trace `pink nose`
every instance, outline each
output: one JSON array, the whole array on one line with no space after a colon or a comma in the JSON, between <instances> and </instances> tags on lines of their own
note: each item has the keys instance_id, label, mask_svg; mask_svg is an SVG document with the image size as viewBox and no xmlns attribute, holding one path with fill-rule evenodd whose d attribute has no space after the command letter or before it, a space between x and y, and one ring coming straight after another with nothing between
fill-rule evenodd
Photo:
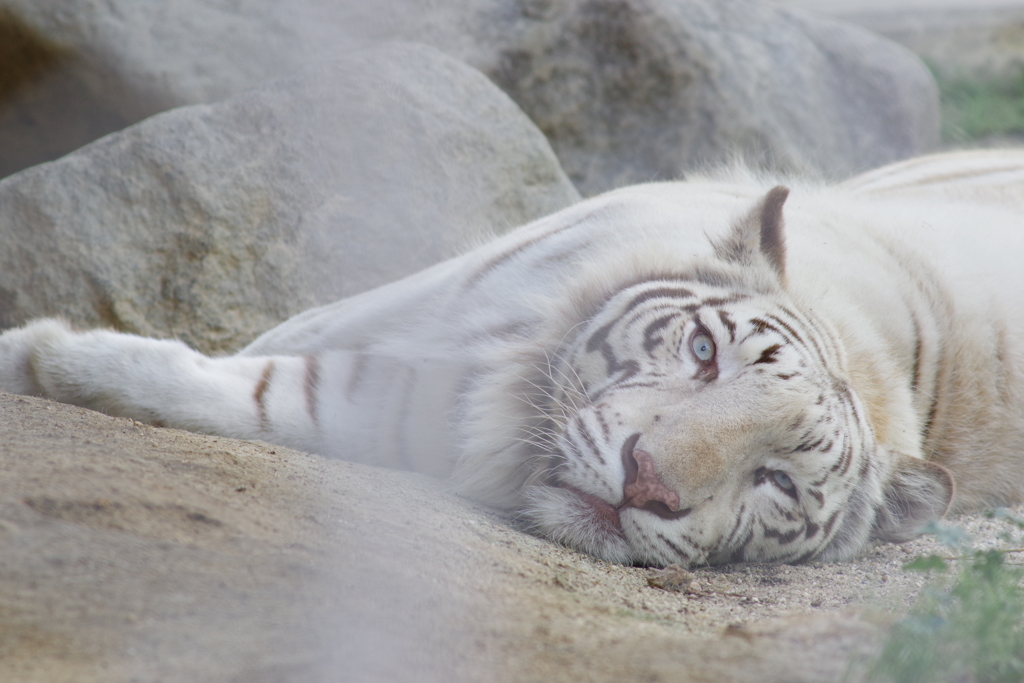
<instances>
[{"instance_id":1,"label":"pink nose","mask_svg":"<svg viewBox=\"0 0 1024 683\"><path fill-rule=\"evenodd\" d=\"M630 507L646 510L666 519L679 519L689 514L690 508L680 509L680 499L678 493L665 485L657 475L653 458L647 451L635 449L627 441L627 446L622 449L622 457L626 475L623 492L623 501L619 507L620 509ZM636 440L630 439L635 444Z\"/></svg>"}]
</instances>

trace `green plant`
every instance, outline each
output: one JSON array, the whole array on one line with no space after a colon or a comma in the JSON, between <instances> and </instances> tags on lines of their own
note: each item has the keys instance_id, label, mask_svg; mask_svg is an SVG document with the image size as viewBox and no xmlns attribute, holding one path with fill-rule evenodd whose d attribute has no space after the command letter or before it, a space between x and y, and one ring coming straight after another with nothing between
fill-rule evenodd
<instances>
[{"instance_id":1,"label":"green plant","mask_svg":"<svg viewBox=\"0 0 1024 683\"><path fill-rule=\"evenodd\" d=\"M970 550L964 534L948 527L934 527L933 533L960 553L951 559L934 556L920 557L904 566L906 570L928 572L933 579L922 591L910 614L893 625L880 657L868 671L867 680L899 683L938 683L945 682L1006 683L1024 681L1024 592L1021 588L1024 567L1006 563L1007 556L1018 551ZM1002 510L992 514L1019 528L1024 528L1024 523ZM958 566L949 572L951 563Z\"/></svg>"},{"instance_id":2,"label":"green plant","mask_svg":"<svg viewBox=\"0 0 1024 683\"><path fill-rule=\"evenodd\" d=\"M990 137L1017 136L1024 135L1024 67L1012 75L987 78L972 78L946 75L933 68L939 88L942 108L942 136L945 141L951 143L968 143Z\"/></svg>"}]
</instances>

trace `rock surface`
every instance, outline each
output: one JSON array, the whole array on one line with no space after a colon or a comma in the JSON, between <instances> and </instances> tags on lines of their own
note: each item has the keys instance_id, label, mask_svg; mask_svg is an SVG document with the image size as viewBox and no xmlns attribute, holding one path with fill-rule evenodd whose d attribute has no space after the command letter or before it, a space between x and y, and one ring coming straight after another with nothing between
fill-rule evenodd
<instances>
[{"instance_id":1,"label":"rock surface","mask_svg":"<svg viewBox=\"0 0 1024 683\"><path fill-rule=\"evenodd\" d=\"M730 162L737 156L755 167L814 175L841 176L921 152L938 144L938 95L929 73L908 51L853 27L780 10L771 3L751 1L709 2L705 0L584 0L570 3L551 3L547 16L521 27L521 37L504 41L496 61L470 60L509 93L549 138L566 171L584 194L642 181L678 179L686 170Z\"/></svg>"},{"instance_id":2,"label":"rock surface","mask_svg":"<svg viewBox=\"0 0 1024 683\"><path fill-rule=\"evenodd\" d=\"M391 44L352 55L214 105L181 108L150 119L66 157L0 180L0 328L43 315L61 315L82 326L104 325L150 336L178 336L208 353L236 348L295 313L399 278L438 262L492 231L500 231L557 210L579 198L542 135L504 94L472 69L426 46Z\"/></svg>"},{"instance_id":3,"label":"rock surface","mask_svg":"<svg viewBox=\"0 0 1024 683\"><path fill-rule=\"evenodd\" d=\"M1024 65L1024 0L777 0L782 4L834 17L863 26L909 48L947 76L976 78L1017 77Z\"/></svg>"},{"instance_id":4,"label":"rock surface","mask_svg":"<svg viewBox=\"0 0 1024 683\"><path fill-rule=\"evenodd\" d=\"M298 54L295 37L274 15L274 6L287 7L267 0L249 0L243 3L220 0L176 0L172 2L142 3L129 0L0 0L0 72L7 76L0 89L0 177L68 153L93 140L165 110L184 105L215 102L291 73L309 63Z\"/></svg>"},{"instance_id":5,"label":"rock surface","mask_svg":"<svg viewBox=\"0 0 1024 683\"><path fill-rule=\"evenodd\" d=\"M930 76L911 53L857 28L794 14L759 0L453 0L428 3L411 0L356 1L303 0L285 5L269 0L181 0L158 4L119 0L0 0L0 26L14 27L43 59L25 63L11 56L8 70L35 74L9 95L0 115L0 147L8 150L0 175L64 153L89 140L161 110L185 104L215 101L319 59L330 59L355 48L395 39L426 42L481 70L502 87L544 131L572 179L586 195L627 183L673 178L698 166L728 161L739 152L755 164L840 176L930 149L938 140L938 100Z\"/></svg>"}]
</instances>

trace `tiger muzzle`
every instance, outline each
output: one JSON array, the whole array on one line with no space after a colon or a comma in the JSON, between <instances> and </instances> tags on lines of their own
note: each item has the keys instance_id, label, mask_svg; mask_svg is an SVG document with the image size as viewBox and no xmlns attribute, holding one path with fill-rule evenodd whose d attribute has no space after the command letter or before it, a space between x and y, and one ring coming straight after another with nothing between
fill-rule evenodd
<instances>
[{"instance_id":1,"label":"tiger muzzle","mask_svg":"<svg viewBox=\"0 0 1024 683\"><path fill-rule=\"evenodd\" d=\"M648 511L664 519L679 519L689 514L692 508L681 508L679 494L664 484L658 476L653 457L645 451L634 448L640 435L636 434L627 439L622 450L622 459L626 477L623 489L623 501L619 506L620 510L631 507Z\"/></svg>"}]
</instances>

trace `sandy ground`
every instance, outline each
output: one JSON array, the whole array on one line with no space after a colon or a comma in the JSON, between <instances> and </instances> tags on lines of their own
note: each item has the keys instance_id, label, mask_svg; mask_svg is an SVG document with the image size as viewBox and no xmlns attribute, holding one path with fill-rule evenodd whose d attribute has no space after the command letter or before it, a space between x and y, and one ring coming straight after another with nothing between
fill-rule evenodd
<instances>
[{"instance_id":1,"label":"sandy ground","mask_svg":"<svg viewBox=\"0 0 1024 683\"><path fill-rule=\"evenodd\" d=\"M157 428L41 400L0 395L0 680L32 682L242 681L824 681L841 679L852 661L874 653L892 615L906 608L923 579L901 565L919 554L948 551L927 540L874 547L855 562L798 566L748 565L696 570L682 592L651 586L652 570L610 564L517 531L505 520L446 491L443 483L430 478L333 461L272 446ZM1004 525L976 516L962 520L976 536L994 544Z\"/></svg>"}]
</instances>

